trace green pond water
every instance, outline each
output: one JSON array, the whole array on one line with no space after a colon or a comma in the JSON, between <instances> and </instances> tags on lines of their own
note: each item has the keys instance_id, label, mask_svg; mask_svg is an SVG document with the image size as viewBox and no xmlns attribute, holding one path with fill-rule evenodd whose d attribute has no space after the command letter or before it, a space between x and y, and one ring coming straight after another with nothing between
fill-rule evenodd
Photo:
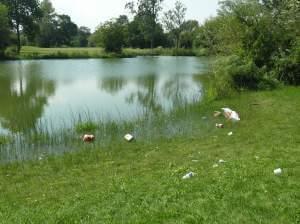
<instances>
[{"instance_id":1,"label":"green pond water","mask_svg":"<svg viewBox=\"0 0 300 224\"><path fill-rule=\"evenodd\" d=\"M77 118L100 120L104 122L114 122L133 121L153 113L167 113L183 105L199 102L202 96L202 84L199 78L208 68L209 59L193 57L136 57L138 58L118 59L51 60L38 60L6 61L0 62L0 135L4 136L9 135L20 136L24 133L35 129L42 124L46 125L50 131L71 128ZM28 153L24 148L23 154ZM6 149L7 154L11 149Z\"/></svg>"}]
</instances>

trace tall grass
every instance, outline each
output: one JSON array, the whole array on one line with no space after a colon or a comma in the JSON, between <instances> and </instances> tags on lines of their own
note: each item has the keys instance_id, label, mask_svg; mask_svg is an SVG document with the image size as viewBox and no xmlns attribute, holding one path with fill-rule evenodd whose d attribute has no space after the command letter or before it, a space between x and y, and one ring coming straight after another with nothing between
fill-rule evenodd
<instances>
[{"instance_id":1,"label":"tall grass","mask_svg":"<svg viewBox=\"0 0 300 224\"><path fill-rule=\"evenodd\" d=\"M26 130L16 133L12 133L2 138L9 139L11 141L4 141L0 139L0 153L1 157L0 162L8 162L18 160L39 159L40 156L44 157L47 155L64 153L67 151L75 151L82 148L85 144L80 137L86 134L94 134L96 137L95 142L86 146L100 148L105 147L111 144L121 143L125 142L123 138L125 134L130 133L134 135L137 141L147 143L160 139L169 139L178 136L188 136L208 129L205 125L205 121L199 118L198 114L200 106L195 100L194 104L183 103L176 109L170 112L153 112L145 111L133 120L126 120L121 117L116 120L104 119L98 114L94 114L87 109L84 113L72 114L71 118L67 120L60 120L60 127L55 127L54 122L50 120L39 120L34 129Z\"/></svg>"}]
</instances>

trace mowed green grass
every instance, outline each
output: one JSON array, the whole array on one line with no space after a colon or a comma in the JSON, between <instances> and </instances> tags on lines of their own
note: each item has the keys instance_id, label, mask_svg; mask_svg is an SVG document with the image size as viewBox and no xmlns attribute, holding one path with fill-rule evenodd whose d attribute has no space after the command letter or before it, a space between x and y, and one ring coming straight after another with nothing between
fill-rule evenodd
<instances>
[{"instance_id":1,"label":"mowed green grass","mask_svg":"<svg viewBox=\"0 0 300 224\"><path fill-rule=\"evenodd\" d=\"M75 57L79 58L100 57L104 57L104 56L108 57L109 55L105 53L104 49L100 48L43 48L27 46L23 46L20 53L20 57L23 58L77 58Z\"/></svg>"},{"instance_id":2,"label":"mowed green grass","mask_svg":"<svg viewBox=\"0 0 300 224\"><path fill-rule=\"evenodd\" d=\"M91 145L83 146L82 151L40 161L6 165L0 166L0 223L143 223L279 223L300 223L300 132L299 117L300 103L300 88L289 87L274 91L245 93L231 98L213 102L203 107L195 106L200 118L206 115L209 126L214 126L216 122L225 122L225 129L214 129L204 136L195 134L185 138L161 139L151 143L144 143L140 138L131 143L113 144L106 148L95 148ZM240 112L241 122L234 124L224 121L224 118L213 118L212 113L225 105ZM182 181L182 176L190 171L197 173L195 177ZM272 171L277 168L283 168L282 176L275 176ZM212 167L221 159L227 161L215 168ZM232 137L226 134L233 130Z\"/></svg>"}]
</instances>

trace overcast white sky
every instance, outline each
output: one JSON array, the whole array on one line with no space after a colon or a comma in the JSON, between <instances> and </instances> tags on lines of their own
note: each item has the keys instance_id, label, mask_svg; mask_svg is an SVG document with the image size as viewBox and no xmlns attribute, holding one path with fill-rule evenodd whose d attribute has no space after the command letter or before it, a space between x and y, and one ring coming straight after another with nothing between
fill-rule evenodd
<instances>
[{"instance_id":1,"label":"overcast white sky","mask_svg":"<svg viewBox=\"0 0 300 224\"><path fill-rule=\"evenodd\" d=\"M127 14L128 16L128 11L124 10L125 3L131 0L64 0L51 0L55 9L57 13L62 14L66 14L70 16L72 20L79 26L85 26L90 27L92 31L101 23L111 18L117 17L122 14ZM186 19L195 19L202 23L205 19L210 17L216 15L216 11L218 7L218 0L180 0L187 8L187 12ZM164 0L163 5L164 11L173 8L176 0Z\"/></svg>"}]
</instances>

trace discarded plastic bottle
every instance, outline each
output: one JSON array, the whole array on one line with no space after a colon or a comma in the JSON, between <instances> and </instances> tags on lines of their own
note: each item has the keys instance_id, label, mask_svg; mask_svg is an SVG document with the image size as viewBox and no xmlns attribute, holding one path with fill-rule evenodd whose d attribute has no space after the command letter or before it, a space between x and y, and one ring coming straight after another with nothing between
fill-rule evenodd
<instances>
[{"instance_id":1,"label":"discarded plastic bottle","mask_svg":"<svg viewBox=\"0 0 300 224\"><path fill-rule=\"evenodd\" d=\"M282 173L282 169L280 168L276 169L274 171L275 176L276 175L281 175Z\"/></svg>"},{"instance_id":2,"label":"discarded plastic bottle","mask_svg":"<svg viewBox=\"0 0 300 224\"><path fill-rule=\"evenodd\" d=\"M188 173L181 178L183 179L188 179L196 175L196 173L192 172L190 172Z\"/></svg>"}]
</instances>

